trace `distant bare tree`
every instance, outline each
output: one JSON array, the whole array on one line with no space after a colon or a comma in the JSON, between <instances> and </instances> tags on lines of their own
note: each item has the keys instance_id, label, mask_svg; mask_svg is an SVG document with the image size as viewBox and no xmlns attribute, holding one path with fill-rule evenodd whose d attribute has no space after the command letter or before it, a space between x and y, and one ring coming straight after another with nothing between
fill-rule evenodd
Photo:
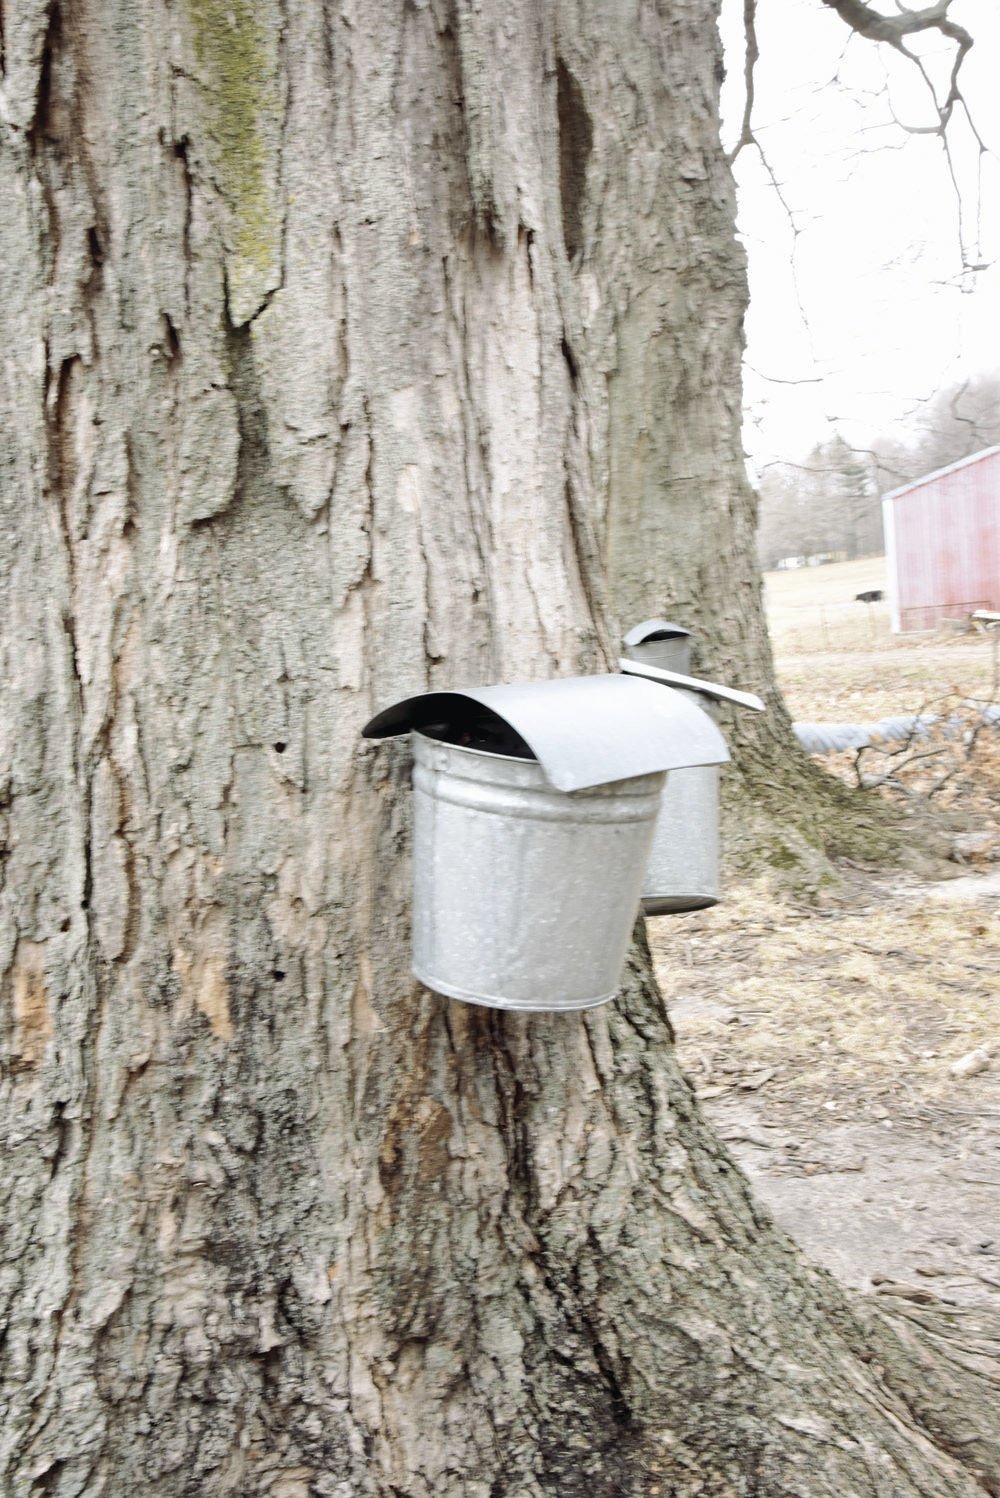
<instances>
[{"instance_id":1,"label":"distant bare tree","mask_svg":"<svg viewBox=\"0 0 1000 1498\"><path fill-rule=\"evenodd\" d=\"M1000 369L968 380L945 387L928 401L920 415L919 422L908 434L895 437L888 435L874 444L877 484L880 493L1000 443Z\"/></svg>"},{"instance_id":2,"label":"distant bare tree","mask_svg":"<svg viewBox=\"0 0 1000 1498\"><path fill-rule=\"evenodd\" d=\"M809 556L825 553L843 553L850 558L879 552L882 542L879 499L871 455L851 447L840 434L815 446L801 464L774 465L766 472L760 486L760 523L758 549L763 567L772 568L786 556Z\"/></svg>"}]
</instances>

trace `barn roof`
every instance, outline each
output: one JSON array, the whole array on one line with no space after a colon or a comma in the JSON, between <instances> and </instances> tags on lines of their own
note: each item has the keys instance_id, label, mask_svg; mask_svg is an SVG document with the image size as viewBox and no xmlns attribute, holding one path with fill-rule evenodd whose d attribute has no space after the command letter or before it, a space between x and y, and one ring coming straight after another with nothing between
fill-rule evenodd
<instances>
[{"instance_id":1,"label":"barn roof","mask_svg":"<svg viewBox=\"0 0 1000 1498\"><path fill-rule=\"evenodd\" d=\"M939 479L963 468L977 463L1000 453L1000 446L992 446L952 464L924 475L920 478L883 495L883 500L894 500L928 483Z\"/></svg>"}]
</instances>

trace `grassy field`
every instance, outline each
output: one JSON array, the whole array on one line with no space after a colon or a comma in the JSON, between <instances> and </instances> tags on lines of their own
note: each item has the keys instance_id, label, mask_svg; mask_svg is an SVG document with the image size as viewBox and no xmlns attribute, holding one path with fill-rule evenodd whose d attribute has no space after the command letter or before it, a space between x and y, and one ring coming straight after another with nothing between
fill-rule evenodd
<instances>
[{"instance_id":1,"label":"grassy field","mask_svg":"<svg viewBox=\"0 0 1000 1498\"><path fill-rule=\"evenodd\" d=\"M779 896L758 881L735 889L717 908L686 920L683 945L664 919L658 922L653 941L661 956L660 982L683 1015L681 1053L692 1072L712 1088L738 1087L762 1067L771 1071L769 1095L776 1101L814 1109L819 1103L876 1113L900 1090L902 1077L912 1101L933 1107L955 1090L948 1067L974 1048L1000 1042L1000 1017L997 1012L997 974L1000 969L1000 885L985 876L981 898L945 883L939 890L910 881L895 888L890 881L857 882L850 894L816 910ZM989 1079L992 1094L1000 1101L996 1072Z\"/></svg>"},{"instance_id":2,"label":"grassy field","mask_svg":"<svg viewBox=\"0 0 1000 1498\"><path fill-rule=\"evenodd\" d=\"M962 888L942 904L935 885L889 870L846 868L844 886L819 908L760 879L730 890L719 908L689 917L650 922L663 990L678 1014L681 1055L708 1096L756 1084L746 1079L765 1074L771 1101L876 1113L903 1088L915 1111L938 1107L954 1086L948 1067L974 1047L997 1045L997 1063L981 1085L1000 1100L1000 863L1000 733L987 729L969 752L968 739L953 733L911 745L895 758L896 745L823 758L825 767L857 786L859 768L868 779L888 774L891 783L878 792L925 809L913 827L948 817L983 840L969 860L949 866ZM893 637L886 604L857 604L855 593L884 586L884 559L872 559L766 575L766 596L778 677L794 719L854 723L924 711L980 718L969 702L997 700L997 636L953 631ZM956 770L941 792L928 797L937 776Z\"/></svg>"},{"instance_id":3,"label":"grassy field","mask_svg":"<svg viewBox=\"0 0 1000 1498\"><path fill-rule=\"evenodd\" d=\"M888 796L911 811L915 863L909 870L841 862L838 881L810 896L767 875L731 884L718 907L690 915L651 919L647 929L661 987L675 1026L679 1057L714 1124L779 1222L820 1262L853 1285L913 1299L1000 1306L1000 1262L983 1259L995 1251L1000 1107L1000 732L986 728L970 699L996 699L996 641L981 634L890 635L888 606L856 604L855 593L885 587L883 558L768 574L767 603L778 677L795 720L857 723L926 710L940 715L937 737L823 757L823 766L849 783L883 781L858 796ZM926 858L927 828L933 826L952 859Z\"/></svg>"},{"instance_id":4,"label":"grassy field","mask_svg":"<svg viewBox=\"0 0 1000 1498\"><path fill-rule=\"evenodd\" d=\"M880 556L862 558L854 561L770 572L765 574L769 606L776 613L782 610L793 611L821 606L858 612L859 606L854 603L855 595L860 592L886 588L885 557ZM888 622L888 608L885 604L872 606L881 611Z\"/></svg>"},{"instance_id":5,"label":"grassy field","mask_svg":"<svg viewBox=\"0 0 1000 1498\"><path fill-rule=\"evenodd\" d=\"M997 657L1000 635L968 634L945 629L933 634L892 635L887 602L867 606L855 601L856 593L885 587L885 558L877 557L819 567L767 573L765 577L765 597L778 677L794 718L810 720L855 722L934 709L933 704L944 696L993 700L997 694Z\"/></svg>"}]
</instances>

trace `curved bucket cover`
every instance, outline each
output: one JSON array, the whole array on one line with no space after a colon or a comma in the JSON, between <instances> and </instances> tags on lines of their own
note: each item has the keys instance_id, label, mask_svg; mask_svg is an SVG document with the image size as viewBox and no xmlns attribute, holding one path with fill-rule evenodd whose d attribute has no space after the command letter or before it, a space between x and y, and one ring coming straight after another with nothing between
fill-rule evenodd
<instances>
[{"instance_id":1,"label":"curved bucket cover","mask_svg":"<svg viewBox=\"0 0 1000 1498\"><path fill-rule=\"evenodd\" d=\"M680 625L661 619L649 619L633 626L623 638L623 644L628 648L654 641L684 637L690 637L691 631Z\"/></svg>"},{"instance_id":2,"label":"curved bucket cover","mask_svg":"<svg viewBox=\"0 0 1000 1498\"><path fill-rule=\"evenodd\" d=\"M457 726L470 717L470 704L478 704L502 720L530 749L553 788L568 792L655 772L697 765L718 764L730 759L724 738L708 716L682 695L634 675L608 674L419 694L396 704L373 717L362 731L366 738L384 738L423 728Z\"/></svg>"},{"instance_id":3,"label":"curved bucket cover","mask_svg":"<svg viewBox=\"0 0 1000 1498\"><path fill-rule=\"evenodd\" d=\"M695 692L718 701L726 702L758 712L766 711L766 704L757 696L718 684L638 662L629 658L621 658L619 662L622 672L634 678L639 677L671 687Z\"/></svg>"}]
</instances>

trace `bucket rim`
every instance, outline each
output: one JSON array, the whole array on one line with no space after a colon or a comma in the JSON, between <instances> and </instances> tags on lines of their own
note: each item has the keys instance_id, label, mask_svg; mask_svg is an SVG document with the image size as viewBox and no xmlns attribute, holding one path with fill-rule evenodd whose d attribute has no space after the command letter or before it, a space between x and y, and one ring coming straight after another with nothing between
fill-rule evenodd
<instances>
[{"instance_id":1,"label":"bucket rim","mask_svg":"<svg viewBox=\"0 0 1000 1498\"><path fill-rule=\"evenodd\" d=\"M437 746L446 750L454 750L466 755L471 755L486 759L499 760L509 763L536 766L544 777L544 771L536 754L532 751L530 757L519 755L510 755L453 743L449 740L439 739L419 728L409 730L414 738Z\"/></svg>"},{"instance_id":2,"label":"bucket rim","mask_svg":"<svg viewBox=\"0 0 1000 1498\"><path fill-rule=\"evenodd\" d=\"M616 998L620 992L621 984L605 994L583 1000L555 1005L528 1001L514 1001L465 989L446 981L432 979L431 975L421 973L414 962L411 966L412 973L423 986L439 996L475 1005L513 1012L546 1014L579 1012L598 1007Z\"/></svg>"}]
</instances>

